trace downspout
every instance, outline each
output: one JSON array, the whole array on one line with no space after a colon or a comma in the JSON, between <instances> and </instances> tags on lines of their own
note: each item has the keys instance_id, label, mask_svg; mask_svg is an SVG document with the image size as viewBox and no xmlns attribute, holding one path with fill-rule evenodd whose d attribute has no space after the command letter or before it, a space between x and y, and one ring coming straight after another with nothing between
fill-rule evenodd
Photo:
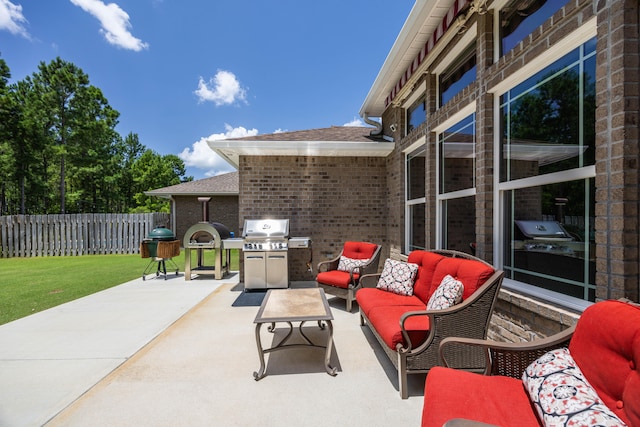
<instances>
[{"instance_id":1,"label":"downspout","mask_svg":"<svg viewBox=\"0 0 640 427\"><path fill-rule=\"evenodd\" d=\"M372 130L370 133L371 136L381 136L383 131L382 127L382 123L371 119L369 118L368 113L365 112L364 117L363 115L363 120L368 124L376 127L376 129Z\"/></svg>"}]
</instances>

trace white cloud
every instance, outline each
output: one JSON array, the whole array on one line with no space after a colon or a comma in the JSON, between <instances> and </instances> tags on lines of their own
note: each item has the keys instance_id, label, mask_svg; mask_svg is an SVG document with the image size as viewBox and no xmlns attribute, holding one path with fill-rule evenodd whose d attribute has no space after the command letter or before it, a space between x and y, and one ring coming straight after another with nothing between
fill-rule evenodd
<instances>
[{"instance_id":1,"label":"white cloud","mask_svg":"<svg viewBox=\"0 0 640 427\"><path fill-rule=\"evenodd\" d=\"M102 1L98 0L70 0L72 4L78 6L99 20L102 27L100 31L110 44L126 49L137 51L146 49L150 46L141 40L133 36L130 31L131 25L129 21L129 15L115 3L106 4Z\"/></svg>"},{"instance_id":2,"label":"white cloud","mask_svg":"<svg viewBox=\"0 0 640 427\"><path fill-rule=\"evenodd\" d=\"M342 126L349 127L361 127L366 125L363 122L363 121L356 117L354 117L352 121L346 123Z\"/></svg>"},{"instance_id":3,"label":"white cloud","mask_svg":"<svg viewBox=\"0 0 640 427\"><path fill-rule=\"evenodd\" d=\"M194 92L198 97L200 102L210 101L214 102L217 106L228 104L232 104L238 101L246 101L246 89L242 88L235 75L231 72L219 69L215 76L207 82L201 77L199 78L198 89Z\"/></svg>"},{"instance_id":4,"label":"white cloud","mask_svg":"<svg viewBox=\"0 0 640 427\"><path fill-rule=\"evenodd\" d=\"M225 132L210 135L199 140L193 143L191 148L186 148L177 156L184 161L186 166L205 170L205 176L213 176L234 170L230 165L210 148L207 141L253 136L259 134L256 128L249 130L241 126L235 128L225 123Z\"/></svg>"},{"instance_id":5,"label":"white cloud","mask_svg":"<svg viewBox=\"0 0 640 427\"><path fill-rule=\"evenodd\" d=\"M18 35L30 40L31 38L24 25L28 22L22 13L22 6L19 4L14 4L7 0L0 0L0 30L7 30L13 34Z\"/></svg>"}]
</instances>

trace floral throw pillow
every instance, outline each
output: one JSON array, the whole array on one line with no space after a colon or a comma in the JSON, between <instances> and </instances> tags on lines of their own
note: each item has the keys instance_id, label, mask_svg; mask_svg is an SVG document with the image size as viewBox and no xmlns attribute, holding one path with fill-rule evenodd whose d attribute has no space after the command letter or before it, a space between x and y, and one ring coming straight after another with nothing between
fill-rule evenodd
<instances>
[{"instance_id":1,"label":"floral throw pillow","mask_svg":"<svg viewBox=\"0 0 640 427\"><path fill-rule=\"evenodd\" d=\"M351 272L354 269L366 265L371 259L355 259L349 258L345 256L340 256L339 264L337 269L341 271Z\"/></svg>"},{"instance_id":2,"label":"floral throw pillow","mask_svg":"<svg viewBox=\"0 0 640 427\"><path fill-rule=\"evenodd\" d=\"M397 294L402 295L409 296L413 295L413 288L418 269L418 265L417 264L387 259L385 262L381 275L377 284L377 288Z\"/></svg>"},{"instance_id":3,"label":"floral throw pillow","mask_svg":"<svg viewBox=\"0 0 640 427\"><path fill-rule=\"evenodd\" d=\"M626 426L623 422L601 401L596 392L586 379L566 348L562 348L548 352L529 365L522 376L523 383L540 418L546 426Z\"/></svg>"},{"instance_id":4,"label":"floral throw pillow","mask_svg":"<svg viewBox=\"0 0 640 427\"><path fill-rule=\"evenodd\" d=\"M461 302L464 289L464 285L450 275L446 275L430 298L427 304L427 310L440 310L448 308Z\"/></svg>"}]
</instances>

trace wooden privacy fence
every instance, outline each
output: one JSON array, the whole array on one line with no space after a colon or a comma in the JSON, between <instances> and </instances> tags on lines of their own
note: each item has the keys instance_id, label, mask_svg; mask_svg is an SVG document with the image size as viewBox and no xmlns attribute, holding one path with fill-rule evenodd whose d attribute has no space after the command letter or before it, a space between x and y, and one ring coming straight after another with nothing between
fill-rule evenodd
<instances>
[{"instance_id":1,"label":"wooden privacy fence","mask_svg":"<svg viewBox=\"0 0 640 427\"><path fill-rule=\"evenodd\" d=\"M0 217L0 257L69 256L99 254L139 254L140 243L153 228L160 225L169 226L169 213L146 213L144 214L77 214L55 215L16 215Z\"/></svg>"}]
</instances>

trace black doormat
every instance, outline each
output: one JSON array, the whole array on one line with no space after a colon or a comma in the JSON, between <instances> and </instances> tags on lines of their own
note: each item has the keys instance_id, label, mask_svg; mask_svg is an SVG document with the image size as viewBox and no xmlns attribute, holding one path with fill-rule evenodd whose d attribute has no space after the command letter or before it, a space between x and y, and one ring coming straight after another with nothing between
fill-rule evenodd
<instances>
[{"instance_id":1,"label":"black doormat","mask_svg":"<svg viewBox=\"0 0 640 427\"><path fill-rule=\"evenodd\" d=\"M266 294L267 290L258 290L246 291L246 290L241 292L234 302L232 304L233 308L234 307L260 306Z\"/></svg>"}]
</instances>

